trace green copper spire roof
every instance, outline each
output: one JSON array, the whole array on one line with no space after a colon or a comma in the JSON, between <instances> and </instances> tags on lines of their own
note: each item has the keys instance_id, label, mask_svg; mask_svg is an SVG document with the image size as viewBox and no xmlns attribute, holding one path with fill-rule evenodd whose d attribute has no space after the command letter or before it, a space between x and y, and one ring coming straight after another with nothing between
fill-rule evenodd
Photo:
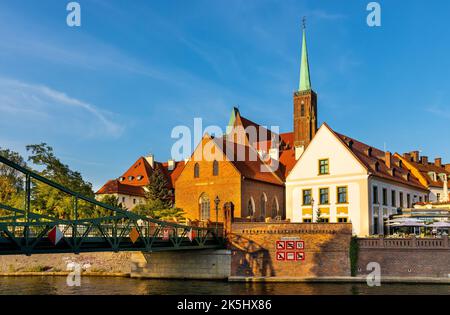
<instances>
[{"instance_id":1,"label":"green copper spire roof","mask_svg":"<svg viewBox=\"0 0 450 315\"><path fill-rule=\"evenodd\" d=\"M306 31L304 26L303 30L302 51L301 59L300 78L299 91L306 91L311 90L311 85L309 69L308 55L307 51L306 38Z\"/></svg>"},{"instance_id":2,"label":"green copper spire roof","mask_svg":"<svg viewBox=\"0 0 450 315\"><path fill-rule=\"evenodd\" d=\"M229 134L232 130L233 129L236 118L237 113L239 112L238 108L234 107L233 108L228 125L227 127L226 134Z\"/></svg>"}]
</instances>

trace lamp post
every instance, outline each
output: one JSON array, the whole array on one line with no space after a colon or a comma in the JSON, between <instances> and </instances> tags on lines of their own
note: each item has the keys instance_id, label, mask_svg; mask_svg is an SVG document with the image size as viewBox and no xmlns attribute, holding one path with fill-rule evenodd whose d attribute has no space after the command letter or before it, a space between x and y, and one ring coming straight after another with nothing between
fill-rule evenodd
<instances>
[{"instance_id":1,"label":"lamp post","mask_svg":"<svg viewBox=\"0 0 450 315\"><path fill-rule=\"evenodd\" d=\"M216 229L216 235L218 235L218 209L220 201L219 197L217 195L215 199L214 199L216 214L216 226L215 231Z\"/></svg>"}]
</instances>

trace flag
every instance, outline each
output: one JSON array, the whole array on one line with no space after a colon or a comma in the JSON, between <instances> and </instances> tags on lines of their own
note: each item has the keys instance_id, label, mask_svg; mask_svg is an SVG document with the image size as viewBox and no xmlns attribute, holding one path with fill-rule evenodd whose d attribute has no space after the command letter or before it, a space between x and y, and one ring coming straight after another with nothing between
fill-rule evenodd
<instances>
[{"instance_id":1,"label":"flag","mask_svg":"<svg viewBox=\"0 0 450 315\"><path fill-rule=\"evenodd\" d=\"M130 232L129 236L131 241L133 244L139 239L140 235L137 229L135 228L137 227L133 227Z\"/></svg>"},{"instance_id":2,"label":"flag","mask_svg":"<svg viewBox=\"0 0 450 315\"><path fill-rule=\"evenodd\" d=\"M52 245L57 245L59 242L63 237L63 233L59 230L57 226L54 226L50 231L48 234L48 239L54 244Z\"/></svg>"},{"instance_id":3,"label":"flag","mask_svg":"<svg viewBox=\"0 0 450 315\"><path fill-rule=\"evenodd\" d=\"M193 229L191 228L188 233L188 237L191 242L195 239L196 235L195 237L195 233Z\"/></svg>"}]
</instances>

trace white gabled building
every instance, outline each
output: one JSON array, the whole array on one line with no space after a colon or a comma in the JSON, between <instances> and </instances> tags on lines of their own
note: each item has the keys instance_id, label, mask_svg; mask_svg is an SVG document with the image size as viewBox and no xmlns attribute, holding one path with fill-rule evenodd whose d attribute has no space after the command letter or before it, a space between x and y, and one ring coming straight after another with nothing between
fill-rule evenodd
<instances>
[{"instance_id":1,"label":"white gabled building","mask_svg":"<svg viewBox=\"0 0 450 315\"><path fill-rule=\"evenodd\" d=\"M391 154L369 146L356 140L334 132L327 124L323 124L307 147L286 179L286 198L287 218L294 222L315 222L319 220L330 223L345 222L351 222L353 226L353 233L361 237L374 234L385 234L384 221L389 215L397 213L398 208L411 207L413 203L427 200L428 190L420 182L403 164L401 160Z\"/></svg>"}]
</instances>

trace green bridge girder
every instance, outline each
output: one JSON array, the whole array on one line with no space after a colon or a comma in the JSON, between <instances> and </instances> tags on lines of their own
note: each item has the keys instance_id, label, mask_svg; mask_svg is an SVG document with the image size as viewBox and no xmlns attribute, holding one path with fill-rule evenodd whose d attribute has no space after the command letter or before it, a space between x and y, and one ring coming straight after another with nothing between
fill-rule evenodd
<instances>
[{"instance_id":1,"label":"green bridge girder","mask_svg":"<svg viewBox=\"0 0 450 315\"><path fill-rule=\"evenodd\" d=\"M182 250L217 249L225 248L225 241L222 228L208 228L188 226L149 218L132 212L116 208L74 192L69 189L43 177L1 156L0 162L24 174L25 178L25 188L24 209L19 209L0 203L0 208L7 215L0 217L0 255L39 254L97 252L142 251L146 252L159 251ZM31 179L62 191L73 198L72 220L66 220L32 212L31 205ZM109 211L112 215L96 218L78 218L77 210L79 200ZM62 238L56 245L49 239L48 234L55 227L62 232ZM130 237L130 233L136 234L136 238Z\"/></svg>"}]
</instances>

